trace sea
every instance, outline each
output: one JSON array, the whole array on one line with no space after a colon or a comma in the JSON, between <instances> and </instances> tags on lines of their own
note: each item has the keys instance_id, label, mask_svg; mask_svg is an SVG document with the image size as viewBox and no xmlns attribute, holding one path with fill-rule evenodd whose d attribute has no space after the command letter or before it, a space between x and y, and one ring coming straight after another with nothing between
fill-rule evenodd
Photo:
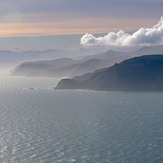
<instances>
[{"instance_id":1,"label":"sea","mask_svg":"<svg viewBox=\"0 0 163 163\"><path fill-rule=\"evenodd\" d=\"M123 92L74 90L54 90L59 79L51 78L40 78L18 77L8 76L0 76L0 163L163 163L163 92Z\"/></svg>"}]
</instances>

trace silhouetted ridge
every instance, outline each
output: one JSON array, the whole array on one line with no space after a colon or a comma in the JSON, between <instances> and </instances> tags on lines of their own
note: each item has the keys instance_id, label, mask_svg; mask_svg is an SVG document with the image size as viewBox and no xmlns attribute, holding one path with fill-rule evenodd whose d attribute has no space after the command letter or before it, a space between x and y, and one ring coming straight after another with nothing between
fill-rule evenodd
<instances>
[{"instance_id":1,"label":"silhouetted ridge","mask_svg":"<svg viewBox=\"0 0 163 163\"><path fill-rule=\"evenodd\" d=\"M163 55L147 55L145 56L137 57L126 60L109 68L102 69L97 71L93 73L86 74L82 76L73 78L74 79L64 79L59 82L56 88L59 89L88 89L92 90L123 91L162 91L163 89Z\"/></svg>"},{"instance_id":2,"label":"silhouetted ridge","mask_svg":"<svg viewBox=\"0 0 163 163\"><path fill-rule=\"evenodd\" d=\"M64 58L52 60L48 60L31 62L25 62L16 67L12 72L11 70L11 75L20 76L41 76L48 77L46 76L53 77L73 77L78 75L82 75L86 73L95 71L97 69L106 68L104 67L112 66L115 62L119 62L125 59L126 59L126 55L123 55L122 52L118 52L110 50L111 51L106 52L101 54L93 55L88 56L83 59L79 60L75 60L70 58Z\"/></svg>"}]
</instances>

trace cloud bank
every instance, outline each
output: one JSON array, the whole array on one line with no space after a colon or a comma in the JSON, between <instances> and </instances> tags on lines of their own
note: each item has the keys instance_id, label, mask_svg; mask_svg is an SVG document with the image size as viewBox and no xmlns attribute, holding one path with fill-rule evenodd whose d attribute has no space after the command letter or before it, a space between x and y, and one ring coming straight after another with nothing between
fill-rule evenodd
<instances>
[{"instance_id":1,"label":"cloud bank","mask_svg":"<svg viewBox=\"0 0 163 163\"><path fill-rule=\"evenodd\" d=\"M163 45L163 16L162 16L157 24L151 28L141 28L132 34L127 33L121 30L118 32L111 32L106 35L102 37L96 37L91 34L88 34L88 33L82 36L81 41L81 45L86 46L96 46L100 45L109 46L144 46L159 45Z\"/></svg>"}]
</instances>

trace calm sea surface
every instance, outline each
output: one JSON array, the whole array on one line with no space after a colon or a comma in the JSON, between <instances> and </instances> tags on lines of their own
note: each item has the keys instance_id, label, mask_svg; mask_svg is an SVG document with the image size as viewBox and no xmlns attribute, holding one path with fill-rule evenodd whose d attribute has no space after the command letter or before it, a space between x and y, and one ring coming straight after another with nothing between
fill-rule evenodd
<instances>
[{"instance_id":1,"label":"calm sea surface","mask_svg":"<svg viewBox=\"0 0 163 163\"><path fill-rule=\"evenodd\" d=\"M163 163L163 93L123 92L108 92L86 91L76 90L72 91L64 90L55 90L52 88L57 83L56 79L50 78L35 78L7 77L1 76L0 79L0 162L3 163L88 163Z\"/></svg>"}]
</instances>

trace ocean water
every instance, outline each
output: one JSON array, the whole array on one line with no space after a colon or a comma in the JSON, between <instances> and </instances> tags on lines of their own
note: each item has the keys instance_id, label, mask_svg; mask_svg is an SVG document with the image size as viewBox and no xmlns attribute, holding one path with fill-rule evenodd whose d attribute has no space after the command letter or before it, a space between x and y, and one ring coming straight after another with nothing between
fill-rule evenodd
<instances>
[{"instance_id":1,"label":"ocean water","mask_svg":"<svg viewBox=\"0 0 163 163\"><path fill-rule=\"evenodd\" d=\"M163 163L163 93L159 92L105 92L92 91L72 90L55 90L51 87L56 86L57 80L52 78L29 78L0 76L0 162L3 163Z\"/></svg>"}]
</instances>

